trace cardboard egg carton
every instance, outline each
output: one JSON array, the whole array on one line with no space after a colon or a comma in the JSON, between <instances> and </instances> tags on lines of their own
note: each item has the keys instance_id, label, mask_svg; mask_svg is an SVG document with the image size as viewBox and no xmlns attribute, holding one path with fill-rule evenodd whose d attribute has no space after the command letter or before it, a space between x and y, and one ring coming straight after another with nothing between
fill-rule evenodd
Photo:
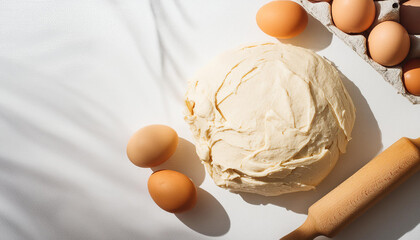
<instances>
[{"instance_id":1,"label":"cardboard egg carton","mask_svg":"<svg viewBox=\"0 0 420 240\"><path fill-rule=\"evenodd\" d=\"M375 1L376 9L376 17L374 22L370 29L364 33L360 34L348 34L343 32L334 25L331 15L331 5L327 2L319 2L313 3L307 0L294 0L303 6L306 11L319 21L331 32L337 36L349 46L362 58L372 66L375 70L381 74L385 81L386 81L396 88L398 92L404 96L414 104L420 104L420 97L412 95L406 91L402 81L402 71L401 64L393 67L385 67L377 63L370 58L367 51L367 45L366 45L368 34L373 27L382 22L390 20L399 22L399 13L400 7L399 0L391 0ZM420 35L410 35L411 45L410 52L408 58L420 57Z\"/></svg>"}]
</instances>

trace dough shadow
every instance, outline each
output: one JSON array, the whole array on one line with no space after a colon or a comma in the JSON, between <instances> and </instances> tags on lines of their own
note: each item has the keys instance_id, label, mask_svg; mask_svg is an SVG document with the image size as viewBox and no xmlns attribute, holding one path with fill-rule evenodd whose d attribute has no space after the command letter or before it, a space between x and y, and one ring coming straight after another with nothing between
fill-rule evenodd
<instances>
[{"instance_id":1,"label":"dough shadow","mask_svg":"<svg viewBox=\"0 0 420 240\"><path fill-rule=\"evenodd\" d=\"M274 197L266 197L255 194L245 193L240 193L240 196L248 203L256 205L261 205L271 204L280 206L298 213L306 214L309 207L318 200L349 177L373 158L382 149L381 133L377 122L366 100L363 96L358 88L346 77L342 74L342 79L345 86L353 100L356 110L356 119L352 134L352 139L348 144L347 149L347 153L341 155L336 165L330 174L319 184L315 190L304 192L299 192L282 195Z\"/></svg>"},{"instance_id":2,"label":"dough shadow","mask_svg":"<svg viewBox=\"0 0 420 240\"><path fill-rule=\"evenodd\" d=\"M182 173L189 177L193 181L196 186L200 186L205 178L205 171L204 166L201 162L196 152L196 149L194 144L185 139L180 137L177 149L173 156L161 165L152 168L153 172L164 169L174 170Z\"/></svg>"},{"instance_id":3,"label":"dough shadow","mask_svg":"<svg viewBox=\"0 0 420 240\"><path fill-rule=\"evenodd\" d=\"M176 217L187 226L191 229L197 232L207 236L221 236L225 234L229 231L231 225L229 216L223 207L218 200L205 190L198 188L197 191L197 203L195 207L191 210L184 213L176 214Z\"/></svg>"},{"instance_id":4,"label":"dough shadow","mask_svg":"<svg viewBox=\"0 0 420 240\"><path fill-rule=\"evenodd\" d=\"M333 36L324 25L312 16L313 15L308 14L308 24L305 30L299 35L293 38L289 39L278 39L280 42L293 45L311 49L317 51L324 49L330 45Z\"/></svg>"},{"instance_id":5,"label":"dough shadow","mask_svg":"<svg viewBox=\"0 0 420 240\"><path fill-rule=\"evenodd\" d=\"M334 239L346 240L355 239L371 239L396 240L400 238L405 234L417 226L420 222L420 209L418 205L420 202L420 191L418 191L418 187L420 184L420 174L417 173L379 202L347 227L342 230Z\"/></svg>"}]
</instances>

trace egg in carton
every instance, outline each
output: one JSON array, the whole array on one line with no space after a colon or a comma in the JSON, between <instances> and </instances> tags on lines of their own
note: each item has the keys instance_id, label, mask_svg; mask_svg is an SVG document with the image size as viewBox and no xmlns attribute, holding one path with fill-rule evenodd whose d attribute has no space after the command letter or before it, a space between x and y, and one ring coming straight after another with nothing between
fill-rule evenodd
<instances>
[{"instance_id":1,"label":"egg in carton","mask_svg":"<svg viewBox=\"0 0 420 240\"><path fill-rule=\"evenodd\" d=\"M404 96L410 101L415 104L420 104L420 96L415 96L407 92L402 81L402 69L401 64L391 67L385 67L372 60L369 56L367 50L367 37L372 28L378 24L385 21L394 21L399 22L400 6L399 0L389 0L375 1L376 11L375 21L369 29L363 33L357 34L348 34L342 31L335 26L332 20L331 13L331 4L327 2L320 2L304 0L294 0L301 4L305 10L324 25L327 29L338 37L354 50L358 55L372 66L375 70L381 74L385 81L386 81L396 88L398 92ZM420 57L420 35L410 35L410 52L407 58L408 59Z\"/></svg>"}]
</instances>

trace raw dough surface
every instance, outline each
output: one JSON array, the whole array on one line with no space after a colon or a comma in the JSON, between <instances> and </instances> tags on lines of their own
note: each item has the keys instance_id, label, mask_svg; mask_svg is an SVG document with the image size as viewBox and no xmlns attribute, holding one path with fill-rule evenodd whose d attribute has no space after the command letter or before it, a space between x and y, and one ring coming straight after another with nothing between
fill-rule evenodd
<instances>
[{"instance_id":1,"label":"raw dough surface","mask_svg":"<svg viewBox=\"0 0 420 240\"><path fill-rule=\"evenodd\" d=\"M241 47L227 52L216 58L189 81L186 97L186 120L189 124L195 138L198 155L217 185L235 191L251 192L269 196L298 191L311 190L326 177L335 165L340 153L344 153L355 121L355 109L351 99L344 86L336 69L326 60L310 50L280 43L264 43Z\"/></svg>"}]
</instances>

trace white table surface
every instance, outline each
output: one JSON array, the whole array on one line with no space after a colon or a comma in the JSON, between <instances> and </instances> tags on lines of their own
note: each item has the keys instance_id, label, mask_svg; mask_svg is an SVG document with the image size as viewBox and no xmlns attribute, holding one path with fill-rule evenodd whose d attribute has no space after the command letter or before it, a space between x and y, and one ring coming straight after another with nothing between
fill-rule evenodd
<instances>
[{"instance_id":1,"label":"white table surface","mask_svg":"<svg viewBox=\"0 0 420 240\"><path fill-rule=\"evenodd\" d=\"M164 0L0 0L0 239L264 239L277 239L303 223L309 206L357 170L383 149L403 136L420 138L420 106L413 105L400 95L348 47L311 18L307 30L290 43L313 49L333 62L346 77L343 81L354 101L357 111L357 119L347 153L341 157L333 172L314 191L291 194L277 197L265 197L249 194L235 194L215 186L194 153L191 136L182 114L183 97L187 79L212 57L225 50L241 44L272 39L261 32L255 24L255 13L265 1L215 0ZM149 197L146 186L151 170L137 168L129 162L125 154L125 145L130 135L138 128L153 123L168 124L177 130L182 140L175 156L161 167L178 170L188 175L199 186L197 206L190 212L175 215L160 210ZM340 240L367 239L420 239L420 174L417 174L335 237Z\"/></svg>"}]
</instances>

